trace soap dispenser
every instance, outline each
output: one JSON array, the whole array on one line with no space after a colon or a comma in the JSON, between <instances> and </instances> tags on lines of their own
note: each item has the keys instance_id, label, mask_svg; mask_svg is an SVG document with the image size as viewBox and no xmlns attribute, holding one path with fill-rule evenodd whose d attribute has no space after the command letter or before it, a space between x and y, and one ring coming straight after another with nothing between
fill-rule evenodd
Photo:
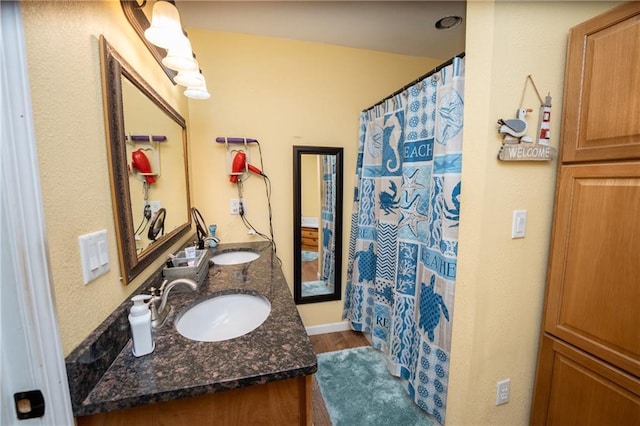
<instances>
[{"instance_id":1,"label":"soap dispenser","mask_svg":"<svg viewBox=\"0 0 640 426\"><path fill-rule=\"evenodd\" d=\"M148 301L152 297L148 295L137 295L131 299L134 303L130 310L128 318L131 328L133 345L132 352L134 356L139 357L153 352L155 346L151 324L151 314Z\"/></svg>"}]
</instances>

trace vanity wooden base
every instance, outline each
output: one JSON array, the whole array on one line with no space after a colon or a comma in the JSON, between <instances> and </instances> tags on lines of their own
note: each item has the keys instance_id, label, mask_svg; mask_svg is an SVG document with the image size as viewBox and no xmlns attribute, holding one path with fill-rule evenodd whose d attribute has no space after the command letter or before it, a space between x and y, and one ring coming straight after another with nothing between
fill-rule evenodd
<instances>
[{"instance_id":1,"label":"vanity wooden base","mask_svg":"<svg viewBox=\"0 0 640 426\"><path fill-rule=\"evenodd\" d=\"M301 377L196 397L158 403L111 412L94 414L75 418L78 426L126 426L134 424L138 426L153 425L191 426L196 425L312 425L312 375Z\"/></svg>"}]
</instances>

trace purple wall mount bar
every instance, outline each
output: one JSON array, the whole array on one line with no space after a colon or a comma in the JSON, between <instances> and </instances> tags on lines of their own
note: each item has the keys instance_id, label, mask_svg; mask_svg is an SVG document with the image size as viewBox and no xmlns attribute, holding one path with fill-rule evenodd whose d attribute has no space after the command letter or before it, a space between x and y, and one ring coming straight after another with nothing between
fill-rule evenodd
<instances>
[{"instance_id":1,"label":"purple wall mount bar","mask_svg":"<svg viewBox=\"0 0 640 426\"><path fill-rule=\"evenodd\" d=\"M214 140L219 143L256 143L259 141L256 139L249 138L231 137L218 137Z\"/></svg>"},{"instance_id":2,"label":"purple wall mount bar","mask_svg":"<svg viewBox=\"0 0 640 426\"><path fill-rule=\"evenodd\" d=\"M167 140L167 136L157 135L125 135L125 140L129 140L129 138L130 138L132 142L163 142Z\"/></svg>"}]
</instances>

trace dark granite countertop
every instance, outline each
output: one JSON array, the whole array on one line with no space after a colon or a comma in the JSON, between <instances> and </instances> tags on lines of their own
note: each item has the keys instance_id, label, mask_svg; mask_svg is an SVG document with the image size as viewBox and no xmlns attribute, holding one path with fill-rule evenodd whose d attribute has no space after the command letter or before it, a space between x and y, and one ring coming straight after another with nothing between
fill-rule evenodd
<instances>
[{"instance_id":1,"label":"dark granite countertop","mask_svg":"<svg viewBox=\"0 0 640 426\"><path fill-rule=\"evenodd\" d=\"M130 333L127 326L127 341L100 377L94 375L95 386L82 392L80 388L88 386L83 381L92 369L82 366L106 357L96 347L110 345L104 341L99 345L100 335L89 336L86 348L78 348L66 358L75 416L115 410L157 402L195 396L313 374L317 369L317 360L281 270L279 262L268 243L222 244L214 249L209 249L210 255L240 248L252 248L262 255L256 260L246 264L210 267L208 279L195 293L189 290L177 291L181 287L176 285L167 299L174 309L164 325L155 331L155 351L138 359L132 355ZM200 342L187 339L177 332L174 321L178 314L198 302L216 294L237 293L260 293L271 302L271 313L262 325L244 336L220 342ZM131 303L127 300L110 319L116 326L111 326L109 330L119 329L121 342L125 327L123 320Z\"/></svg>"}]
</instances>

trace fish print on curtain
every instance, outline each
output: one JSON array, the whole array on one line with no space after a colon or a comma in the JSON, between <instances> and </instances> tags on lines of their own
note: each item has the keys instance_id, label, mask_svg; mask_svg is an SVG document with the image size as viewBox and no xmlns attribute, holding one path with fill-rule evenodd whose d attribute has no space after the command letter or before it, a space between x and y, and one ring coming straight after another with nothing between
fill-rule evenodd
<instances>
[{"instance_id":1,"label":"fish print on curtain","mask_svg":"<svg viewBox=\"0 0 640 426\"><path fill-rule=\"evenodd\" d=\"M334 236L335 228L335 197L336 183L335 179L336 173L336 155L322 155L322 185L323 185L322 198L322 279L329 288L334 289L335 280L334 273L335 240Z\"/></svg>"},{"instance_id":2,"label":"fish print on curtain","mask_svg":"<svg viewBox=\"0 0 640 426\"><path fill-rule=\"evenodd\" d=\"M454 58L454 63L361 115L360 131L345 300L343 317L349 320L354 330L371 333L372 345L385 353L390 372L403 379L408 392L418 405L444 425L448 381L460 206L463 113L464 59Z\"/></svg>"}]
</instances>

